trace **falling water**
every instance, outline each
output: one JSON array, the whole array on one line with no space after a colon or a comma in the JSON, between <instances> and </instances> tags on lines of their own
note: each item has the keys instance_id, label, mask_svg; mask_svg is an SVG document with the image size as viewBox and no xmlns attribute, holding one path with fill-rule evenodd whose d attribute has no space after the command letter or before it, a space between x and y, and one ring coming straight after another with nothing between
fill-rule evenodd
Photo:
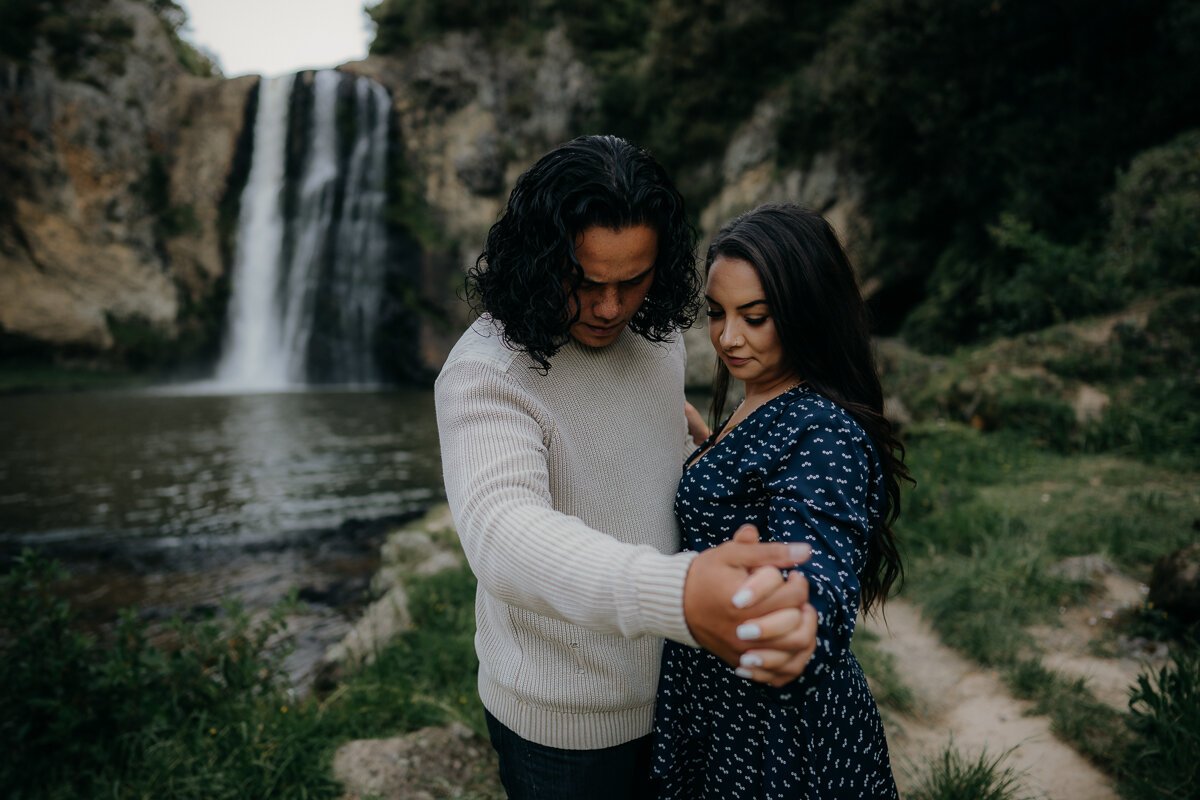
<instances>
[{"instance_id":1,"label":"falling water","mask_svg":"<svg viewBox=\"0 0 1200 800\"><path fill-rule=\"evenodd\" d=\"M374 82L328 69L314 73L309 84L300 75L263 80L254 132L253 160L242 200L226 348L216 373L219 385L247 390L278 390L314 382L364 384L379 380L374 354L384 288L388 236L384 222L389 108L387 91Z\"/></svg>"},{"instance_id":2,"label":"falling water","mask_svg":"<svg viewBox=\"0 0 1200 800\"><path fill-rule=\"evenodd\" d=\"M284 181L288 106L294 75L262 80L254 132L253 160L242 197L232 284L235 288L230 302L228 335L225 350L217 371L217 381L222 384L249 389L282 388L288 384L284 364L280 356L282 348L278 310L275 299L282 237L284 229L281 204Z\"/></svg>"}]
</instances>

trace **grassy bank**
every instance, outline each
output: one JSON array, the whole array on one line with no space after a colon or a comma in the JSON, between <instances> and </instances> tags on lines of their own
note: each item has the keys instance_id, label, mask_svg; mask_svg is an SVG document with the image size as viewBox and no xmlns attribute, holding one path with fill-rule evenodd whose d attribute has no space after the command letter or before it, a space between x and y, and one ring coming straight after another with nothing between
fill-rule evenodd
<instances>
[{"instance_id":1,"label":"grassy bank","mask_svg":"<svg viewBox=\"0 0 1200 800\"><path fill-rule=\"evenodd\" d=\"M330 767L335 748L347 740L392 735L458 720L481 732L484 718L474 689L473 578L465 567L410 581L409 603L415 629L392 642L374 662L326 696L296 699L282 669L283 652L274 645L289 607L282 605L256 621L234 603L208 621L172 624L167 639L150 643L132 614L123 617L112 637L103 643L75 632L71 610L50 591L59 574L52 563L28 554L0 582L0 679L6 687L0 703L0 744L9 755L0 768L0 790L9 798L336 798L342 793Z\"/></svg>"}]
</instances>

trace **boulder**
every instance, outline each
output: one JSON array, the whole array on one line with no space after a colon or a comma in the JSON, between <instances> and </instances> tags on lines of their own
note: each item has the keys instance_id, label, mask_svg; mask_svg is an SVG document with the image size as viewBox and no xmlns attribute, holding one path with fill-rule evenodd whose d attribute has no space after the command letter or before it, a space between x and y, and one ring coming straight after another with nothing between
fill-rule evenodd
<instances>
[{"instance_id":1,"label":"boulder","mask_svg":"<svg viewBox=\"0 0 1200 800\"><path fill-rule=\"evenodd\" d=\"M1159 558L1155 563L1149 585L1148 601L1155 607L1189 625L1200 622L1200 542L1196 542Z\"/></svg>"}]
</instances>

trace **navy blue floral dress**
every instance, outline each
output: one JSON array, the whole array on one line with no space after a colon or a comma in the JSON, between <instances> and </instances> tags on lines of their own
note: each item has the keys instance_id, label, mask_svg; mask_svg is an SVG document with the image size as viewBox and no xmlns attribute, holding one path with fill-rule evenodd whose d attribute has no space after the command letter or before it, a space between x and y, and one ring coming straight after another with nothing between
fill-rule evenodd
<instances>
[{"instance_id":1,"label":"navy blue floral dress","mask_svg":"<svg viewBox=\"0 0 1200 800\"><path fill-rule=\"evenodd\" d=\"M866 564L868 538L879 526L885 502L879 461L865 432L844 409L801 385L763 404L684 471L674 504L687 549L702 550L727 540L742 523L754 523L765 540L810 542L814 555L802 568L819 621L817 650L801 678L779 689L736 676L731 667L710 652L666 642L656 708L654 767L662 798L830 800L897 797L884 733L876 705L857 661L849 648L860 600L859 576Z\"/></svg>"}]
</instances>

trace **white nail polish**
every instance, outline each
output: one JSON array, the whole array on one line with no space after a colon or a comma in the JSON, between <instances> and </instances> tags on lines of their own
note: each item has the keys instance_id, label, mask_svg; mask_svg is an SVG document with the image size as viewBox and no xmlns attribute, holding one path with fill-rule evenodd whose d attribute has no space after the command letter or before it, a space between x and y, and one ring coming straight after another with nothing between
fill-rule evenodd
<instances>
[{"instance_id":1,"label":"white nail polish","mask_svg":"<svg viewBox=\"0 0 1200 800\"><path fill-rule=\"evenodd\" d=\"M811 556L812 550L811 544L803 543L794 543L789 546L789 556L799 563L806 561Z\"/></svg>"},{"instance_id":2,"label":"white nail polish","mask_svg":"<svg viewBox=\"0 0 1200 800\"><path fill-rule=\"evenodd\" d=\"M761 635L761 629L757 624L751 623L744 623L736 628L736 634L739 639L744 640L751 640L758 639Z\"/></svg>"},{"instance_id":3,"label":"white nail polish","mask_svg":"<svg viewBox=\"0 0 1200 800\"><path fill-rule=\"evenodd\" d=\"M753 598L753 594L749 589L743 588L738 591L733 595L732 600L733 605L738 608L743 608L750 603Z\"/></svg>"},{"instance_id":4,"label":"white nail polish","mask_svg":"<svg viewBox=\"0 0 1200 800\"><path fill-rule=\"evenodd\" d=\"M758 654L752 653L744 653L740 658L740 666L748 668L763 666L763 659Z\"/></svg>"},{"instance_id":5,"label":"white nail polish","mask_svg":"<svg viewBox=\"0 0 1200 800\"><path fill-rule=\"evenodd\" d=\"M751 670L740 667L735 668L735 674L741 677L749 679L753 678L753 673Z\"/></svg>"}]
</instances>

